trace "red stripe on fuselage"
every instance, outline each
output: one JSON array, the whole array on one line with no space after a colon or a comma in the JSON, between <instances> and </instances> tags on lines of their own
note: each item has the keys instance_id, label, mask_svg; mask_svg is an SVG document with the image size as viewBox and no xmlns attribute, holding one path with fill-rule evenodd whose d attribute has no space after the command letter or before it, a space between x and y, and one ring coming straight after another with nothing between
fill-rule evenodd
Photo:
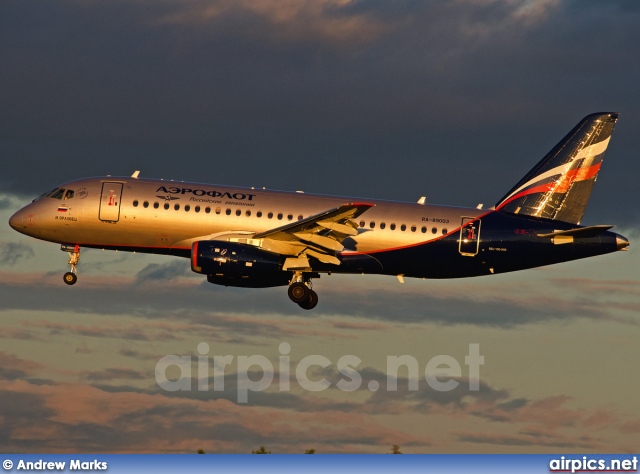
<instances>
[{"instance_id":1,"label":"red stripe on fuselage","mask_svg":"<svg viewBox=\"0 0 640 474\"><path fill-rule=\"evenodd\" d=\"M358 255L367 255L376 253L387 252L409 248L428 244L435 241L441 240L451 235L459 232L462 226L458 226L453 230L444 235L437 237L433 239L403 246L368 251L366 252L351 252L347 253L343 252L340 254L343 256ZM495 211L491 210L465 223L465 225L476 221L481 219Z\"/></svg>"}]
</instances>

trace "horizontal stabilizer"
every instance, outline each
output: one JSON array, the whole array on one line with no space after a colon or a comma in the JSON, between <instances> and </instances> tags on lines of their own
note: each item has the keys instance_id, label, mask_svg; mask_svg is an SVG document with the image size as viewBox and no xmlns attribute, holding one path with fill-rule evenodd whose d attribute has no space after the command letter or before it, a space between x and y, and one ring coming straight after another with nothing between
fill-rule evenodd
<instances>
[{"instance_id":1,"label":"horizontal stabilizer","mask_svg":"<svg viewBox=\"0 0 640 474\"><path fill-rule=\"evenodd\" d=\"M538 234L539 237L551 238L563 236L567 237L582 238L588 238L596 236L614 227L613 225L598 225L594 226L584 227L561 231L555 231L551 233L542 234Z\"/></svg>"}]
</instances>

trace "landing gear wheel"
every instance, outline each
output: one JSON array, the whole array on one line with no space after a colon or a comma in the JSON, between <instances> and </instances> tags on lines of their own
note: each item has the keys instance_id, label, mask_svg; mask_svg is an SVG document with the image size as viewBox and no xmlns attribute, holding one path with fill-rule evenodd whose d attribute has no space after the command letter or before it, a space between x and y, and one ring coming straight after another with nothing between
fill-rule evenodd
<instances>
[{"instance_id":1,"label":"landing gear wheel","mask_svg":"<svg viewBox=\"0 0 640 474\"><path fill-rule=\"evenodd\" d=\"M308 299L310 290L303 282L297 282L290 285L288 291L289 298L295 303L299 303L304 302Z\"/></svg>"},{"instance_id":2,"label":"landing gear wheel","mask_svg":"<svg viewBox=\"0 0 640 474\"><path fill-rule=\"evenodd\" d=\"M69 259L68 263L71 267L71 271L64 274L63 281L68 285L73 285L77 282L77 278L76 269L80 259L80 246L76 244L77 245L70 245L62 244L60 249L69 253Z\"/></svg>"},{"instance_id":3,"label":"landing gear wheel","mask_svg":"<svg viewBox=\"0 0 640 474\"><path fill-rule=\"evenodd\" d=\"M77 277L76 273L68 272L64 274L63 278L64 282L68 285L74 285L77 281Z\"/></svg>"},{"instance_id":4,"label":"landing gear wheel","mask_svg":"<svg viewBox=\"0 0 640 474\"><path fill-rule=\"evenodd\" d=\"M308 298L302 302L298 303L298 305L302 308L306 310L310 310L314 308L317 304L319 299L317 294L316 292L312 290L308 290Z\"/></svg>"}]
</instances>

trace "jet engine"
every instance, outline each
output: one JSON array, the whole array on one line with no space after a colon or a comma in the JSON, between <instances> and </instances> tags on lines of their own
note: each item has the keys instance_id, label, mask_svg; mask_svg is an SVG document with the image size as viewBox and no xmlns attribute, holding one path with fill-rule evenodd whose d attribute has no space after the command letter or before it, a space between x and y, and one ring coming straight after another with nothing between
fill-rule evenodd
<instances>
[{"instance_id":1,"label":"jet engine","mask_svg":"<svg viewBox=\"0 0 640 474\"><path fill-rule=\"evenodd\" d=\"M197 241L192 244L191 261L192 271L207 275L207 280L211 283L225 286L259 288L289 285L290 273L281 271L284 260L283 256L262 250L250 245L232 242L209 240L207 241Z\"/></svg>"}]
</instances>

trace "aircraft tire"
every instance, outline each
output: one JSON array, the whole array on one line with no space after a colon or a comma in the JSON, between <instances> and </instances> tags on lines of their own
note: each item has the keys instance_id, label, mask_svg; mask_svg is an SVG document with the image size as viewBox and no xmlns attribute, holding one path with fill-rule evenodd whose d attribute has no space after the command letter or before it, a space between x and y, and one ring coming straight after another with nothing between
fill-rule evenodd
<instances>
[{"instance_id":1,"label":"aircraft tire","mask_svg":"<svg viewBox=\"0 0 640 474\"><path fill-rule=\"evenodd\" d=\"M317 304L319 299L317 293L312 290L308 290L308 298L304 301L297 304L302 308L306 310L310 310L316 307Z\"/></svg>"},{"instance_id":2,"label":"aircraft tire","mask_svg":"<svg viewBox=\"0 0 640 474\"><path fill-rule=\"evenodd\" d=\"M74 273L70 272L66 272L63 277L64 282L68 285L74 285L77 281L77 275Z\"/></svg>"},{"instance_id":3,"label":"aircraft tire","mask_svg":"<svg viewBox=\"0 0 640 474\"><path fill-rule=\"evenodd\" d=\"M305 284L300 282L297 282L290 285L288 291L289 298L295 303L299 303L304 302L308 299L309 291L311 291Z\"/></svg>"}]
</instances>

